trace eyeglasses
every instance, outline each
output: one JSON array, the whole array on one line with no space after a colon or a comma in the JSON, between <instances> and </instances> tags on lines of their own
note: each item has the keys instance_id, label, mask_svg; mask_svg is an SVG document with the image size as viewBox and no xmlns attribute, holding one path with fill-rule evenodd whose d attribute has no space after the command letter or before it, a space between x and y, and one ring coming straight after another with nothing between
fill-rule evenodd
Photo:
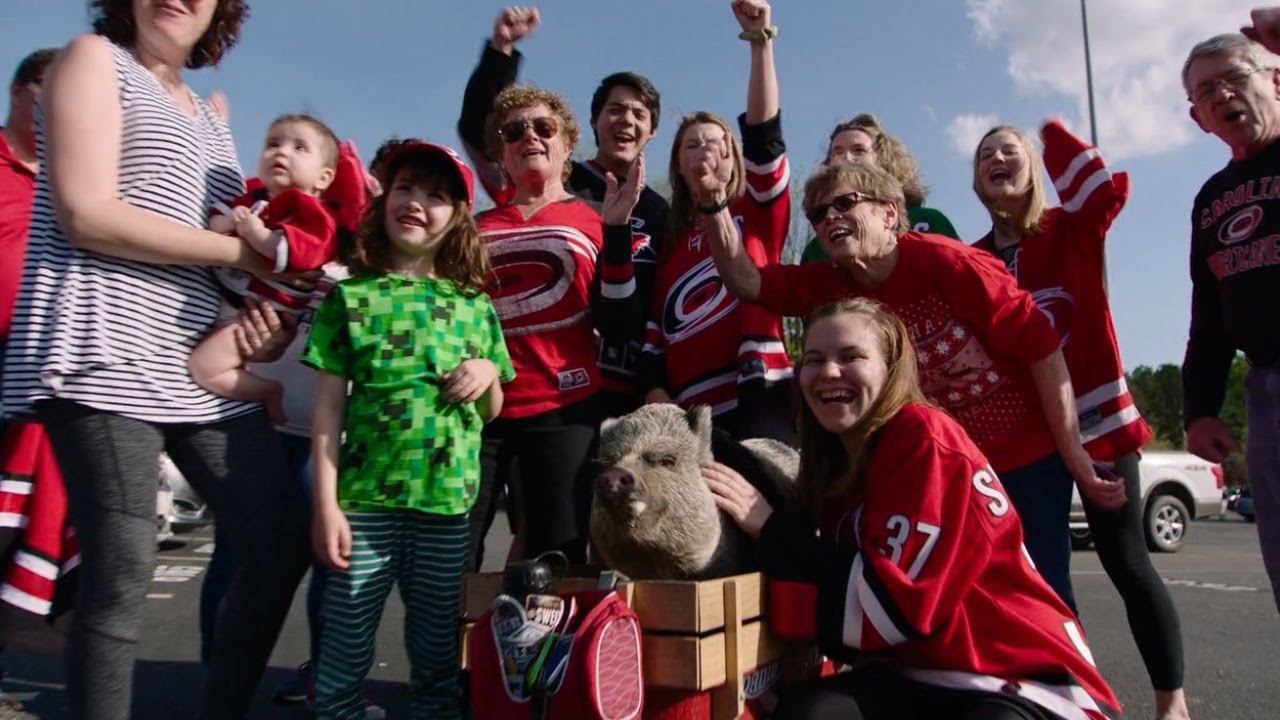
<instances>
[{"instance_id":1,"label":"eyeglasses","mask_svg":"<svg viewBox=\"0 0 1280 720\"><path fill-rule=\"evenodd\" d=\"M878 203L878 199L864 193L857 191L835 197L828 203L818 204L806 211L806 217L814 228L822 223L828 215L830 209L833 208L840 213L848 212L859 203L870 201Z\"/></svg>"},{"instance_id":2,"label":"eyeglasses","mask_svg":"<svg viewBox=\"0 0 1280 720\"><path fill-rule=\"evenodd\" d=\"M527 120L515 120L505 123L499 127L498 134L507 144L513 144L522 140L531 128L540 139L549 139L557 135L561 126L555 117L545 116Z\"/></svg>"},{"instance_id":3,"label":"eyeglasses","mask_svg":"<svg viewBox=\"0 0 1280 720\"><path fill-rule=\"evenodd\" d=\"M1239 92L1246 87L1251 76L1264 68L1251 67L1247 69L1241 69L1233 71L1216 78L1203 82L1193 89L1188 99L1199 104L1209 101L1214 95L1220 86L1233 92Z\"/></svg>"}]
</instances>

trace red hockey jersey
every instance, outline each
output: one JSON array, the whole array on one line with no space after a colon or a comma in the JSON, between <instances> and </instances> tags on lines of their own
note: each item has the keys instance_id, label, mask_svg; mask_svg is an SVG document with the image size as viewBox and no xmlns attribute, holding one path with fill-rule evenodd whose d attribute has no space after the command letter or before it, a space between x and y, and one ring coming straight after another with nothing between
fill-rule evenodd
<instances>
[{"instance_id":1,"label":"red hockey jersey","mask_svg":"<svg viewBox=\"0 0 1280 720\"><path fill-rule=\"evenodd\" d=\"M607 337L629 337L642 322L636 295L631 250L631 232L628 226L610 226L607 239L600 214L592 205L576 198L546 206L526 220L518 208L505 205L478 215L476 221L497 277L490 292L518 378L504 388L505 398L501 418L529 417L560 408L594 395L601 388L596 332Z\"/></svg>"},{"instance_id":2,"label":"red hockey jersey","mask_svg":"<svg viewBox=\"0 0 1280 720\"><path fill-rule=\"evenodd\" d=\"M1060 123L1052 120L1042 130L1045 165L1059 195L1061 206L1047 211L1040 234L1024 237L1019 244L997 251L990 233L974 245L1001 257L1022 288L1028 290L1060 334L1065 359L1075 391L1081 433L1087 450L1095 460L1110 461L1137 450L1152 439L1152 432L1140 415L1128 389L1105 286L1104 263L1106 234L1127 200L1129 181L1126 173L1111 174L1097 150L1073 135Z\"/></svg>"},{"instance_id":3,"label":"red hockey jersey","mask_svg":"<svg viewBox=\"0 0 1280 720\"><path fill-rule=\"evenodd\" d=\"M707 404L715 416L738 407L740 386L770 386L790 379L793 371L783 340L782 318L776 312L741 302L723 286L700 222L663 251L657 271L653 308L648 320L641 364L641 384L665 388L676 403L685 408ZM790 169L782 138L780 115L757 126L747 126L743 115L740 119L746 162L746 193L730 207L748 252L757 265L780 263L791 216Z\"/></svg>"},{"instance_id":4,"label":"red hockey jersey","mask_svg":"<svg viewBox=\"0 0 1280 720\"><path fill-rule=\"evenodd\" d=\"M50 441L42 425L33 422L11 421L5 426L0 449L0 537L7 541L0 544L0 556L8 559L0 584L0 599L37 617L56 615L70 608L58 605L59 600L70 600L63 588L75 575L68 575L79 566L81 559L76 535L69 521L65 484Z\"/></svg>"},{"instance_id":5,"label":"red hockey jersey","mask_svg":"<svg viewBox=\"0 0 1280 720\"><path fill-rule=\"evenodd\" d=\"M277 233L279 238L274 258L264 258L264 270L273 273L314 270L335 258L337 222L333 213L323 200L294 189L287 190L270 199L260 181L250 180L250 190L227 206L214 206L215 213L229 214L232 207L261 208L259 215L267 227ZM308 303L312 294L258 276L232 269L220 269L217 274L223 285L236 294L254 296L271 302L278 308L301 311Z\"/></svg>"},{"instance_id":6,"label":"red hockey jersey","mask_svg":"<svg viewBox=\"0 0 1280 720\"><path fill-rule=\"evenodd\" d=\"M849 272L830 263L808 263L799 266L775 265L761 269L760 304L784 315L802 316L822 305L848 296L862 295L885 304L902 319L915 346L922 389L931 400L947 409L964 427L999 472L1021 468L1056 451L1028 366L1049 356L1058 348L1059 338L1027 292L1018 288L1001 263L990 255L946 237L910 232L899 238L900 257L895 272L879 287L867 292L855 285Z\"/></svg>"},{"instance_id":7,"label":"red hockey jersey","mask_svg":"<svg viewBox=\"0 0 1280 720\"><path fill-rule=\"evenodd\" d=\"M1022 526L994 471L961 427L941 409L909 404L884 427L868 464L863 489L841 501L834 499L821 521L821 537L844 550L826 567L819 585L819 636L822 647L835 657L851 656L850 650L887 657L900 671L919 682L956 689L1015 694L1067 720L1098 720L1119 715L1119 703L1096 667L1075 616L1035 570L1024 547Z\"/></svg>"}]
</instances>

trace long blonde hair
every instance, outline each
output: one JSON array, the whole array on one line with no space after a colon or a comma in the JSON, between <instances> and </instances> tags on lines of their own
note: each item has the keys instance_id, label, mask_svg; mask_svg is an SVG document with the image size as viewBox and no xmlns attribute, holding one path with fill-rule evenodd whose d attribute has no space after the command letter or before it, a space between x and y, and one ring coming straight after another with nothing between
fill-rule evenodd
<instances>
[{"instance_id":1,"label":"long blonde hair","mask_svg":"<svg viewBox=\"0 0 1280 720\"><path fill-rule=\"evenodd\" d=\"M799 430L800 460L798 484L801 500L810 510L818 511L829 498L844 495L863 486L866 466L880 430L908 403L927 403L920 388L915 353L906 327L897 316L880 303L864 298L848 298L818 307L805 320L804 343L817 322L841 315L863 316L875 330L887 370L884 386L864 415L849 432L852 442L827 430L820 424L811 408L802 400L796 403L797 423Z\"/></svg>"},{"instance_id":2,"label":"long blonde hair","mask_svg":"<svg viewBox=\"0 0 1280 720\"><path fill-rule=\"evenodd\" d=\"M1034 235L1042 231L1044 218L1049 208L1043 161L1030 137L1018 128L1006 125L1000 125L991 129L982 137L974 151L973 162L973 188L977 196L987 209L994 225L1000 225L1014 229L1024 235ZM1016 217L998 208L983 194L979 180L979 168L982 146L987 139L998 133L1007 131L1017 137L1028 162L1030 179L1030 186L1027 192L1027 205L1022 217Z\"/></svg>"},{"instance_id":3,"label":"long blonde hair","mask_svg":"<svg viewBox=\"0 0 1280 720\"><path fill-rule=\"evenodd\" d=\"M734 162L734 171L725 192L730 204L738 199L745 193L745 161L740 141L727 122L715 113L699 111L683 117L677 129L671 152L669 170L669 181L672 191L670 211L670 236L669 245L673 247L694 224L696 216L692 194L680 171L680 153L684 132L694 125L703 124L717 125L724 130Z\"/></svg>"}]
</instances>

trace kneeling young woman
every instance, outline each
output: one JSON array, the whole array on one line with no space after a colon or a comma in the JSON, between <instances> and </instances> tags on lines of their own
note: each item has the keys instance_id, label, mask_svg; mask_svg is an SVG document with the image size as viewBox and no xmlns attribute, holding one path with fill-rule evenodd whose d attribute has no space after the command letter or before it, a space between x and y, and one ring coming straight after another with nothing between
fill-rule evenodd
<instances>
[{"instance_id":1,"label":"kneeling young woman","mask_svg":"<svg viewBox=\"0 0 1280 720\"><path fill-rule=\"evenodd\" d=\"M766 573L773 579L815 583L817 590L816 616L820 647L826 655L855 666L853 671L801 686L784 696L774 718L857 718L944 717L983 720L1100 719L1119 716L1119 704L1096 667L1074 614L1037 573L1025 550L1019 517L985 456L952 417L925 401L918 382L914 352L902 321L874 301L851 298L819 308L808 319L798 377L803 401L799 414L801 446L800 490L805 512L774 512L750 485L724 466L713 465L704 473L718 503L748 533L758 538L757 550Z\"/></svg>"}]
</instances>

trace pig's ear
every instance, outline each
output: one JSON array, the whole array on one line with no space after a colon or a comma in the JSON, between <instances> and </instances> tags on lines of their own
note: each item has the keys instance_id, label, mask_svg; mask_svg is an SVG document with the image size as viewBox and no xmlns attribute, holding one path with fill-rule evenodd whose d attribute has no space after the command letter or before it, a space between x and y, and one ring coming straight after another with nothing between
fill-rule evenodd
<instances>
[{"instance_id":1,"label":"pig's ear","mask_svg":"<svg viewBox=\"0 0 1280 720\"><path fill-rule=\"evenodd\" d=\"M603 434L609 432L614 427L621 422L620 418L609 417L602 420L600 428L600 433Z\"/></svg>"},{"instance_id":2,"label":"pig's ear","mask_svg":"<svg viewBox=\"0 0 1280 720\"><path fill-rule=\"evenodd\" d=\"M694 433L699 437L701 447L710 449L711 445L712 421L711 407L699 404L686 412L686 419Z\"/></svg>"}]
</instances>

